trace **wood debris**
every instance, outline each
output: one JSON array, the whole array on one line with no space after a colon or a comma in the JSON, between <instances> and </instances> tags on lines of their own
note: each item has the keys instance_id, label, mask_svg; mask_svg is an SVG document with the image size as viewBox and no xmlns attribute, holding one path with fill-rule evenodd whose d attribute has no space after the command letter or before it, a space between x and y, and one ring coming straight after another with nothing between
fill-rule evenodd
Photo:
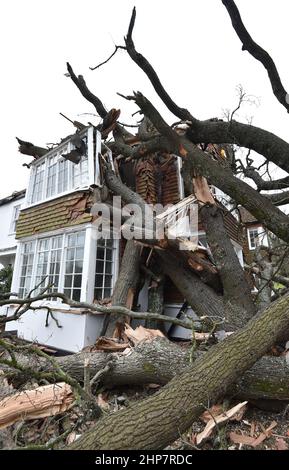
<instances>
[{"instance_id":1,"label":"wood debris","mask_svg":"<svg viewBox=\"0 0 289 470\"><path fill-rule=\"evenodd\" d=\"M240 420L244 413L248 402L244 400L244 402L238 404L229 410L211 418L208 422L205 428L202 432L197 435L196 440L197 446L205 439L209 437L213 430L218 424L231 420L235 419Z\"/></svg>"},{"instance_id":2,"label":"wood debris","mask_svg":"<svg viewBox=\"0 0 289 470\"><path fill-rule=\"evenodd\" d=\"M20 420L30 420L52 416L63 412L71 408L74 400L73 392L71 388L68 384L62 382L54 384L38 387L34 389L16 393L5 398L0 401L0 429L11 425Z\"/></svg>"},{"instance_id":3,"label":"wood debris","mask_svg":"<svg viewBox=\"0 0 289 470\"><path fill-rule=\"evenodd\" d=\"M120 343L117 339L104 337L99 337L101 338L98 338L95 344L91 347L89 349L90 352L98 350L100 351L109 352L114 352L123 351L130 346L128 343Z\"/></svg>"},{"instance_id":4,"label":"wood debris","mask_svg":"<svg viewBox=\"0 0 289 470\"><path fill-rule=\"evenodd\" d=\"M126 335L133 344L134 345L136 345L142 342L147 341L151 341L153 338L158 337L164 337L164 335L160 330L143 328L145 327L141 326L138 326L138 327L134 329L129 326L131 325L125 324L125 333Z\"/></svg>"}]
</instances>

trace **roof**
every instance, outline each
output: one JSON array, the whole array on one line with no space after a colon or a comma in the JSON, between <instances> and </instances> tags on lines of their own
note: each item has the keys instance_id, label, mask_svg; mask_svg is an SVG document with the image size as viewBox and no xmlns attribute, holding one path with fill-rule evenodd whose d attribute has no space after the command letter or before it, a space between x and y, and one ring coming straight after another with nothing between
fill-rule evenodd
<instances>
[{"instance_id":1,"label":"roof","mask_svg":"<svg viewBox=\"0 0 289 470\"><path fill-rule=\"evenodd\" d=\"M241 222L245 224L254 223L259 223L259 222L248 210L241 206L239 207L238 208L240 216Z\"/></svg>"},{"instance_id":2,"label":"roof","mask_svg":"<svg viewBox=\"0 0 289 470\"><path fill-rule=\"evenodd\" d=\"M26 189L22 189L24 190L16 191L15 191L10 195L0 200L0 206L4 205L17 200L21 199L25 197Z\"/></svg>"}]
</instances>

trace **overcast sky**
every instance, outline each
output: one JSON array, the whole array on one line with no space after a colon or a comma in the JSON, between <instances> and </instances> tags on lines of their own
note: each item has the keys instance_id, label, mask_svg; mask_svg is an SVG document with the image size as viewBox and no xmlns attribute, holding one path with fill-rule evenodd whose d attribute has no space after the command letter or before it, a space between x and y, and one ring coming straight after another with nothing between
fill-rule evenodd
<instances>
[{"instance_id":1,"label":"overcast sky","mask_svg":"<svg viewBox=\"0 0 289 470\"><path fill-rule=\"evenodd\" d=\"M158 107L169 122L176 120L160 102L148 80L123 50L106 65L95 72L88 68L105 59L114 50L114 43L123 44L133 5L138 9L134 33L135 45L152 63L165 87L178 104L187 108L198 118L222 117L224 107L233 109L237 99L235 89L241 83L247 93L260 98L260 107L246 105L237 118L244 120L253 115L253 124L271 131L289 141L289 116L273 95L266 71L246 52L242 52L240 42L232 28L228 14L220 0L160 0L156 1L126 0L24 0L9 0L0 4L1 82L1 109L0 118L2 163L0 177L0 198L25 187L29 171L22 164L31 160L18 153L15 136L42 146L54 142L74 131L73 126L59 115L59 111L79 121L98 123L99 118L80 114L94 112L94 107L84 100L70 79L65 77L66 61L70 62L77 74L83 74L91 90L101 98L108 110L113 107L122 108L121 121L132 122L131 114L137 109L133 103L128 103L117 96L116 92L128 94L135 90L141 91ZM289 90L288 39L289 0L236 0L245 24L255 40L273 56L285 88Z\"/></svg>"}]
</instances>

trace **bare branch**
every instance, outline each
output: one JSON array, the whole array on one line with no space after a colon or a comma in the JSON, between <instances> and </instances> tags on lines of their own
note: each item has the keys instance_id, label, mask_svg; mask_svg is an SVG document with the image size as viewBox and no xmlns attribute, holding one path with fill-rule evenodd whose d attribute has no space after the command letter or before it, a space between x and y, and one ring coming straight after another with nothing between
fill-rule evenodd
<instances>
[{"instance_id":1,"label":"bare branch","mask_svg":"<svg viewBox=\"0 0 289 470\"><path fill-rule=\"evenodd\" d=\"M234 0L222 0L222 2L226 8L230 16L232 23L234 29L242 43L242 50L247 51L257 60L261 62L264 67L267 71L274 95L277 99L286 109L289 113L289 96L282 83L276 66L273 60L269 54L253 40L243 23L242 19Z\"/></svg>"},{"instance_id":2,"label":"bare branch","mask_svg":"<svg viewBox=\"0 0 289 470\"><path fill-rule=\"evenodd\" d=\"M280 193L274 194L269 194L271 195L265 194L264 196L270 200L275 206L281 206L289 203L289 191L285 191Z\"/></svg>"},{"instance_id":3,"label":"bare branch","mask_svg":"<svg viewBox=\"0 0 289 470\"><path fill-rule=\"evenodd\" d=\"M169 322L173 324L181 326L188 329L192 329L192 320L183 320L169 317L169 316L162 315L150 312L135 312L123 306L116 306L108 307L97 304L90 304L92 303L74 301L68 298L61 292L44 294L32 298L26 299L13 299L0 301L0 306L13 304L16 305L25 305L25 311L29 310L32 303L53 298L57 298L62 299L63 303L75 308L83 309L85 313L89 313L93 315L112 314L117 314L130 317L131 318L156 320L164 322ZM0 324L9 321L11 317L0 317ZM36 308L40 309L44 309L47 307L43 305ZM19 318L12 318L17 319Z\"/></svg>"},{"instance_id":4,"label":"bare branch","mask_svg":"<svg viewBox=\"0 0 289 470\"><path fill-rule=\"evenodd\" d=\"M104 65L109 62L110 59L116 54L119 49L126 50L126 47L122 46L115 46L115 49L113 53L104 61L97 65L93 67L89 67L91 71L92 70L93 71L99 68L103 65Z\"/></svg>"},{"instance_id":5,"label":"bare branch","mask_svg":"<svg viewBox=\"0 0 289 470\"><path fill-rule=\"evenodd\" d=\"M276 180L265 180L263 179L255 168L251 166L246 167L248 168L243 167L243 172L245 177L252 179L256 185L259 191L264 190L274 190L281 189L289 187L289 176Z\"/></svg>"},{"instance_id":6,"label":"bare branch","mask_svg":"<svg viewBox=\"0 0 289 470\"><path fill-rule=\"evenodd\" d=\"M41 157L46 154L49 150L49 149L37 146L30 142L24 141L17 137L16 138L19 144L19 152L26 155L32 156L36 159L40 158Z\"/></svg>"},{"instance_id":7,"label":"bare branch","mask_svg":"<svg viewBox=\"0 0 289 470\"><path fill-rule=\"evenodd\" d=\"M75 84L85 99L87 99L89 102L93 104L98 114L103 118L107 115L107 112L103 104L100 99L89 90L84 79L82 75L76 76L70 64L67 61L67 69L71 79Z\"/></svg>"},{"instance_id":8,"label":"bare branch","mask_svg":"<svg viewBox=\"0 0 289 470\"><path fill-rule=\"evenodd\" d=\"M134 43L132 38L132 34L135 22L136 16L136 9L134 6L132 13L127 35L125 38L125 42L127 51L131 58L144 72L147 76L151 82L156 92L167 107L175 116L182 120L196 121L196 119L192 116L188 110L181 108L174 102L170 96L166 91L163 86L157 74L152 66L148 61L143 55L136 51Z\"/></svg>"}]
</instances>

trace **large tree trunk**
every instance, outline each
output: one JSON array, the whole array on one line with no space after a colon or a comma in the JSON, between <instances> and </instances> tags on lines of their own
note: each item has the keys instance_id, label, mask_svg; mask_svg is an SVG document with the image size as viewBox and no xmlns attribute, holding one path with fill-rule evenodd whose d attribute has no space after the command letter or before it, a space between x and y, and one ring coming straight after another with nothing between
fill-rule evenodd
<instances>
[{"instance_id":1,"label":"large tree trunk","mask_svg":"<svg viewBox=\"0 0 289 470\"><path fill-rule=\"evenodd\" d=\"M101 385L110 388L119 386L142 385L152 383L163 385L186 370L190 365L190 348L184 347L171 342L164 338L157 338L150 342L144 342L135 347L129 355L113 354L102 352L84 352L55 358L62 370L82 384L84 379L84 364L88 362L91 377L104 369L108 362L113 361L113 366L101 377ZM228 394L251 400L276 400L285 401L289 400L289 369L283 357L264 356L256 362L252 368L247 370L234 386L228 390ZM33 365L34 370L52 371L52 366L45 361L37 359ZM9 375L12 380L20 386L24 385L26 380L22 373L10 371ZM23 365L32 366L31 357L17 355L17 359ZM195 351L195 358L204 357L204 352Z\"/></svg>"},{"instance_id":2,"label":"large tree trunk","mask_svg":"<svg viewBox=\"0 0 289 470\"><path fill-rule=\"evenodd\" d=\"M133 349L132 353L128 355L111 355L99 352L93 353L84 352L56 359L63 370L79 381L83 382L84 365L86 358L89 362L90 372L92 376L104 368L109 360L113 360L113 367L102 377L101 384L107 387L114 387L126 385L136 385L154 383L163 385L186 370L190 365L190 348L181 347L165 339L156 338L154 341L142 343ZM228 393L241 398L258 400L262 399L271 400L289 400L289 369L283 357L264 356L256 362L252 368L246 371L242 378L240 378ZM196 356L201 357L205 354L197 351Z\"/></svg>"},{"instance_id":3,"label":"large tree trunk","mask_svg":"<svg viewBox=\"0 0 289 470\"><path fill-rule=\"evenodd\" d=\"M141 247L132 240L127 242L122 259L121 267L112 297L112 305L117 306L124 306L130 309L132 309L136 293L139 280L140 257ZM105 317L104 327L102 333L112 337L117 322L124 322L125 318L122 316L112 314Z\"/></svg>"},{"instance_id":4,"label":"large tree trunk","mask_svg":"<svg viewBox=\"0 0 289 470\"><path fill-rule=\"evenodd\" d=\"M167 274L198 316L209 316L219 320L224 317L224 313L222 297L218 296L212 288L205 284L201 280L197 275L185 268L182 259L177 257L171 253L162 251L158 251L158 255L160 259L163 270Z\"/></svg>"},{"instance_id":5,"label":"large tree trunk","mask_svg":"<svg viewBox=\"0 0 289 470\"><path fill-rule=\"evenodd\" d=\"M223 300L224 298L224 306L227 314L226 321L236 329L245 325L249 319L253 317L256 311L251 294L251 290L244 275L244 271L241 266L231 241L225 227L222 213L220 208L216 205L211 205L207 204L201 207L200 212L201 219L205 227L208 242L221 279L224 291Z\"/></svg>"},{"instance_id":6,"label":"large tree trunk","mask_svg":"<svg viewBox=\"0 0 289 470\"><path fill-rule=\"evenodd\" d=\"M162 449L175 440L196 420L204 408L224 395L227 390L231 386L271 347L281 331L289 326L289 296L287 295L269 307L264 312L248 322L246 326L217 345L211 348L202 358L198 359L189 369L173 379L159 392L147 399L100 420L90 431L86 432L68 448L75 449L89 449L93 450L104 449Z\"/></svg>"}]
</instances>

